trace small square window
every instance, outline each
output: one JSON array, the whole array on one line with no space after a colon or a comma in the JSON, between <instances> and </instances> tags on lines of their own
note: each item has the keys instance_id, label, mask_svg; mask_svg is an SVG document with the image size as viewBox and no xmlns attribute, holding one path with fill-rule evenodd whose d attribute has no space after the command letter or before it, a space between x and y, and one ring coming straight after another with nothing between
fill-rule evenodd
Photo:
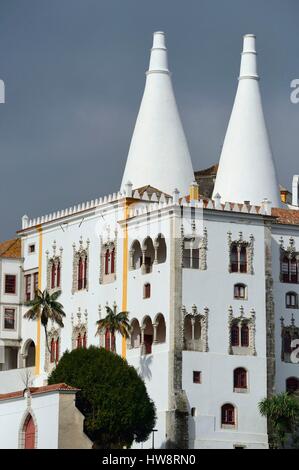
<instances>
[{"instance_id":1,"label":"small square window","mask_svg":"<svg viewBox=\"0 0 299 470\"><path fill-rule=\"evenodd\" d=\"M35 253L35 244L30 244L28 249L29 253L30 254Z\"/></svg>"},{"instance_id":2,"label":"small square window","mask_svg":"<svg viewBox=\"0 0 299 470\"><path fill-rule=\"evenodd\" d=\"M4 329L13 330L15 329L15 309L11 308L5 308L4 311Z\"/></svg>"},{"instance_id":3,"label":"small square window","mask_svg":"<svg viewBox=\"0 0 299 470\"><path fill-rule=\"evenodd\" d=\"M193 383L200 384L201 382L201 372L199 371L193 371Z\"/></svg>"},{"instance_id":4,"label":"small square window","mask_svg":"<svg viewBox=\"0 0 299 470\"><path fill-rule=\"evenodd\" d=\"M5 293L8 294L15 294L16 292L16 275L5 275Z\"/></svg>"}]
</instances>

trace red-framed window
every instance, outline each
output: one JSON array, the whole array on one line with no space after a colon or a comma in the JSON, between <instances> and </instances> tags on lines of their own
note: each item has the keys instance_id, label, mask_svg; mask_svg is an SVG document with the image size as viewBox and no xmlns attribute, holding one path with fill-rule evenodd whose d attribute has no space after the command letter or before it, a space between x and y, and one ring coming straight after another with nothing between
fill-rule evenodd
<instances>
[{"instance_id":1,"label":"red-framed window","mask_svg":"<svg viewBox=\"0 0 299 470\"><path fill-rule=\"evenodd\" d=\"M87 347L87 336L85 332L82 339L82 346L85 350Z\"/></svg>"},{"instance_id":2,"label":"red-framed window","mask_svg":"<svg viewBox=\"0 0 299 470\"><path fill-rule=\"evenodd\" d=\"M244 347L248 347L249 345L249 329L248 325L244 324L243 324L241 328L241 346Z\"/></svg>"},{"instance_id":3,"label":"red-framed window","mask_svg":"<svg viewBox=\"0 0 299 470\"><path fill-rule=\"evenodd\" d=\"M201 371L193 371L193 383L197 384L201 384Z\"/></svg>"},{"instance_id":4,"label":"red-framed window","mask_svg":"<svg viewBox=\"0 0 299 470\"><path fill-rule=\"evenodd\" d=\"M51 339L50 348L50 361L51 363L55 362L56 352L56 342L54 338Z\"/></svg>"},{"instance_id":5,"label":"red-framed window","mask_svg":"<svg viewBox=\"0 0 299 470\"><path fill-rule=\"evenodd\" d=\"M226 404L222 406L221 411L221 421L222 425L235 425L235 409L233 405L230 404Z\"/></svg>"},{"instance_id":6,"label":"red-framed window","mask_svg":"<svg viewBox=\"0 0 299 470\"><path fill-rule=\"evenodd\" d=\"M151 297L151 287L150 283L146 283L144 286L144 298L146 299Z\"/></svg>"},{"instance_id":7,"label":"red-framed window","mask_svg":"<svg viewBox=\"0 0 299 470\"><path fill-rule=\"evenodd\" d=\"M16 321L15 314L15 309L13 308L5 308L4 311L4 329L10 330L14 330L15 328L15 319Z\"/></svg>"},{"instance_id":8,"label":"red-framed window","mask_svg":"<svg viewBox=\"0 0 299 470\"><path fill-rule=\"evenodd\" d=\"M110 270L111 274L114 274L115 272L115 248L113 248L111 252L111 266Z\"/></svg>"},{"instance_id":9,"label":"red-framed window","mask_svg":"<svg viewBox=\"0 0 299 470\"><path fill-rule=\"evenodd\" d=\"M60 343L59 338L57 338L55 344L56 342L55 347L55 357L57 363L59 360L59 355Z\"/></svg>"},{"instance_id":10,"label":"red-framed window","mask_svg":"<svg viewBox=\"0 0 299 470\"><path fill-rule=\"evenodd\" d=\"M56 267L54 262L52 263L51 272L51 287L53 290L56 286Z\"/></svg>"},{"instance_id":11,"label":"red-framed window","mask_svg":"<svg viewBox=\"0 0 299 470\"><path fill-rule=\"evenodd\" d=\"M105 253L105 275L108 275L110 272L109 268L110 260L110 253L108 248Z\"/></svg>"},{"instance_id":12,"label":"red-framed window","mask_svg":"<svg viewBox=\"0 0 299 470\"><path fill-rule=\"evenodd\" d=\"M6 274L5 277L5 294L15 294L16 292L16 275L8 274Z\"/></svg>"},{"instance_id":13,"label":"red-framed window","mask_svg":"<svg viewBox=\"0 0 299 470\"><path fill-rule=\"evenodd\" d=\"M81 290L86 288L87 284L87 257L83 257L85 258L80 257L78 265L78 290Z\"/></svg>"},{"instance_id":14,"label":"red-framed window","mask_svg":"<svg viewBox=\"0 0 299 470\"><path fill-rule=\"evenodd\" d=\"M31 274L27 274L29 275L25 275L25 301L30 301L31 299Z\"/></svg>"},{"instance_id":15,"label":"red-framed window","mask_svg":"<svg viewBox=\"0 0 299 470\"><path fill-rule=\"evenodd\" d=\"M246 369L242 368L238 368L234 370L234 388L241 389L247 389L247 373Z\"/></svg>"},{"instance_id":16,"label":"red-framed window","mask_svg":"<svg viewBox=\"0 0 299 470\"><path fill-rule=\"evenodd\" d=\"M281 260L281 278L282 282L291 283L297 283L299 282L298 275L298 262L295 256L294 256L290 258L286 255L284 255Z\"/></svg>"},{"instance_id":17,"label":"red-framed window","mask_svg":"<svg viewBox=\"0 0 299 470\"><path fill-rule=\"evenodd\" d=\"M111 334L110 330L107 328L105 332L105 349L109 351L115 351L115 335L113 334Z\"/></svg>"},{"instance_id":18,"label":"red-framed window","mask_svg":"<svg viewBox=\"0 0 299 470\"><path fill-rule=\"evenodd\" d=\"M60 261L58 261L56 267L56 287L60 287L61 279L61 268Z\"/></svg>"}]
</instances>

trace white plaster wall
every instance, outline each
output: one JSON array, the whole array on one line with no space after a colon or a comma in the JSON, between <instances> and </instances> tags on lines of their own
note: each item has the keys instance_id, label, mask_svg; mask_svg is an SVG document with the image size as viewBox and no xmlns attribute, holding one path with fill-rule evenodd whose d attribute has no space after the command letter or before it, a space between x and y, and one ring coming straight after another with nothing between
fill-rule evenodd
<instances>
[{"instance_id":1,"label":"white plaster wall","mask_svg":"<svg viewBox=\"0 0 299 470\"><path fill-rule=\"evenodd\" d=\"M59 407L59 393L53 393L33 396L31 402L31 408L37 424L37 449L58 449L58 429ZM0 401L0 448L5 449L15 449L19 448L19 431L24 418L27 414L27 398L22 398Z\"/></svg>"}]
</instances>

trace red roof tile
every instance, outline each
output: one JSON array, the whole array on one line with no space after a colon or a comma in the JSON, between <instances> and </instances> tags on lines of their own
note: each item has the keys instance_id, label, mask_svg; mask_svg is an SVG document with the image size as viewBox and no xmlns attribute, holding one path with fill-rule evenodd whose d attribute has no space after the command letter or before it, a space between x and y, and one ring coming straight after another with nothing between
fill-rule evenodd
<instances>
[{"instance_id":1,"label":"red roof tile","mask_svg":"<svg viewBox=\"0 0 299 470\"><path fill-rule=\"evenodd\" d=\"M9 258L20 258L21 256L21 239L17 238L17 239L8 240L1 243L0 244L0 257Z\"/></svg>"},{"instance_id":2,"label":"red roof tile","mask_svg":"<svg viewBox=\"0 0 299 470\"><path fill-rule=\"evenodd\" d=\"M273 208L272 211L272 215L276 217L277 217L277 223L280 224L284 224L299 225L299 210L285 209Z\"/></svg>"},{"instance_id":3,"label":"red roof tile","mask_svg":"<svg viewBox=\"0 0 299 470\"><path fill-rule=\"evenodd\" d=\"M57 391L58 392L70 391L75 393L76 392L80 390L80 389L70 386L64 383L58 383L60 384L55 384L38 387L29 387L30 393L31 395L40 394ZM22 390L21 390L4 394L0 394L0 401L3 400L15 398L19 398L23 396L26 389Z\"/></svg>"}]
</instances>

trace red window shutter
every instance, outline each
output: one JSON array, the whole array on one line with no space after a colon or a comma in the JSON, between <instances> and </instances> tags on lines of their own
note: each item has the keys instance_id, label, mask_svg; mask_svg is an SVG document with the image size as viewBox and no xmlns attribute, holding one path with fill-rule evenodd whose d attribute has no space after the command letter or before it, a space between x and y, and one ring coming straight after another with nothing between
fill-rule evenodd
<instances>
[{"instance_id":1,"label":"red window shutter","mask_svg":"<svg viewBox=\"0 0 299 470\"><path fill-rule=\"evenodd\" d=\"M59 338L56 339L55 350L55 358L57 364L59 360Z\"/></svg>"},{"instance_id":2,"label":"red window shutter","mask_svg":"<svg viewBox=\"0 0 299 470\"><path fill-rule=\"evenodd\" d=\"M248 347L249 345L249 329L247 325L242 325L241 330L241 346L244 347Z\"/></svg>"},{"instance_id":3,"label":"red window shutter","mask_svg":"<svg viewBox=\"0 0 299 470\"><path fill-rule=\"evenodd\" d=\"M105 253L105 275L108 275L109 273L109 268L110 254L108 248Z\"/></svg>"},{"instance_id":4,"label":"red window shutter","mask_svg":"<svg viewBox=\"0 0 299 470\"><path fill-rule=\"evenodd\" d=\"M82 338L80 332L77 337L77 348L81 348L82 346Z\"/></svg>"},{"instance_id":5,"label":"red window shutter","mask_svg":"<svg viewBox=\"0 0 299 470\"><path fill-rule=\"evenodd\" d=\"M87 286L87 257L85 257L84 262L84 271L83 286L84 290Z\"/></svg>"},{"instance_id":6,"label":"red window shutter","mask_svg":"<svg viewBox=\"0 0 299 470\"><path fill-rule=\"evenodd\" d=\"M238 388L245 389L247 388L247 373L245 369L243 368L238 368L234 370L234 388Z\"/></svg>"},{"instance_id":7,"label":"red window shutter","mask_svg":"<svg viewBox=\"0 0 299 470\"><path fill-rule=\"evenodd\" d=\"M86 333L84 333L83 338L83 348L86 349L87 345L87 340Z\"/></svg>"},{"instance_id":8,"label":"red window shutter","mask_svg":"<svg viewBox=\"0 0 299 470\"><path fill-rule=\"evenodd\" d=\"M111 337L109 329L107 328L105 332L105 349L109 351L111 350Z\"/></svg>"},{"instance_id":9,"label":"red window shutter","mask_svg":"<svg viewBox=\"0 0 299 470\"><path fill-rule=\"evenodd\" d=\"M60 278L61 270L60 263L58 260L57 264L56 273L56 287L60 287Z\"/></svg>"},{"instance_id":10,"label":"red window shutter","mask_svg":"<svg viewBox=\"0 0 299 470\"><path fill-rule=\"evenodd\" d=\"M83 287L83 261L81 257L80 256L78 267L78 290L81 290Z\"/></svg>"},{"instance_id":11,"label":"red window shutter","mask_svg":"<svg viewBox=\"0 0 299 470\"><path fill-rule=\"evenodd\" d=\"M35 272L33 275L33 281L34 293L35 295L38 289L38 272Z\"/></svg>"},{"instance_id":12,"label":"red window shutter","mask_svg":"<svg viewBox=\"0 0 299 470\"><path fill-rule=\"evenodd\" d=\"M35 447L35 431L36 433L35 427L32 416L30 415L29 415L25 422L24 427L25 439L24 448L27 449L34 449Z\"/></svg>"},{"instance_id":13,"label":"red window shutter","mask_svg":"<svg viewBox=\"0 0 299 470\"><path fill-rule=\"evenodd\" d=\"M53 261L51 269L51 287L52 289L55 288L56 271L55 263Z\"/></svg>"},{"instance_id":14,"label":"red window shutter","mask_svg":"<svg viewBox=\"0 0 299 470\"><path fill-rule=\"evenodd\" d=\"M227 425L234 425L235 423L235 411L233 406L229 404L222 406L222 424Z\"/></svg>"},{"instance_id":15,"label":"red window shutter","mask_svg":"<svg viewBox=\"0 0 299 470\"><path fill-rule=\"evenodd\" d=\"M52 364L55 360L55 342L54 338L51 339L50 350L50 361Z\"/></svg>"},{"instance_id":16,"label":"red window shutter","mask_svg":"<svg viewBox=\"0 0 299 470\"><path fill-rule=\"evenodd\" d=\"M111 274L114 274L115 270L115 250L114 247L111 253Z\"/></svg>"}]
</instances>

